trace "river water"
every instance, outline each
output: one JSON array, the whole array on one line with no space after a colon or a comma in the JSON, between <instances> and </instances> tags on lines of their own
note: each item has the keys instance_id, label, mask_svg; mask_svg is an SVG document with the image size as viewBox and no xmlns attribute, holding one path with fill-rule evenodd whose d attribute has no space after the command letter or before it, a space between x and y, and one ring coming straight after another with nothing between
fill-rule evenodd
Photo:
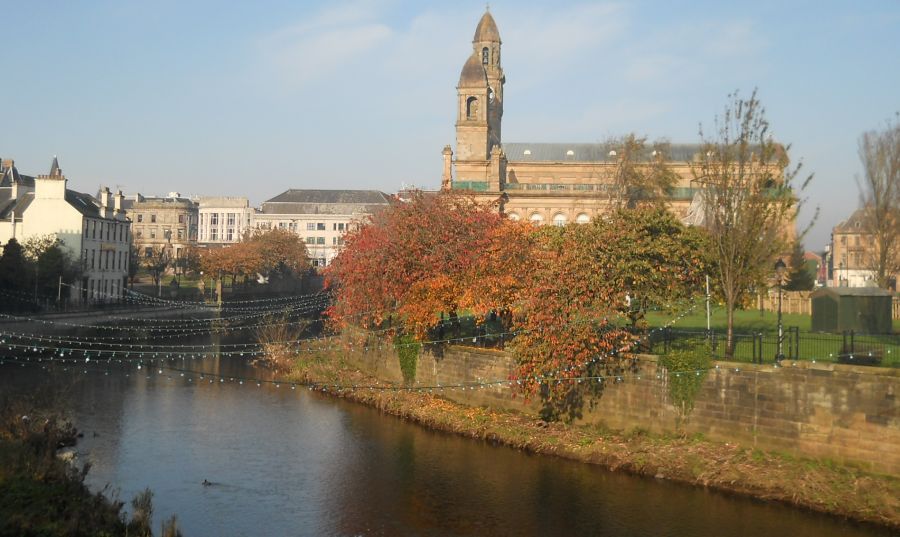
<instances>
[{"instance_id":1,"label":"river water","mask_svg":"<svg viewBox=\"0 0 900 537\"><path fill-rule=\"evenodd\" d=\"M77 447L80 461L93 464L87 480L93 489L108 488L127 501L146 486L154 490L155 525L176 513L186 536L496 536L565 535L618 536L746 536L843 537L886 535L890 533L782 506L729 496L677 484L608 472L593 466L528 454L446 434L429 431L367 408L297 388L209 381L209 377L189 381L177 371L119 366L58 369L52 375L37 365L0 365L0 390L31 390L40 384L64 388L75 425L86 434ZM220 357L188 362L187 368L246 378L264 374L240 358Z\"/></svg>"}]
</instances>

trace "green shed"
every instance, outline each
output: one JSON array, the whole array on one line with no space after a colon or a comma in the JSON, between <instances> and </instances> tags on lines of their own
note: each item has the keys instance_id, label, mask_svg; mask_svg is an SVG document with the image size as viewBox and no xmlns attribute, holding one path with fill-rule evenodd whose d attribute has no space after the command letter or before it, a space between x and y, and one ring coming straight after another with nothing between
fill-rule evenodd
<instances>
[{"instance_id":1,"label":"green shed","mask_svg":"<svg viewBox=\"0 0 900 537\"><path fill-rule=\"evenodd\" d=\"M810 294L812 316L811 325L812 331L825 332L841 332L851 330L868 334L881 334L892 333L892 293L888 290L871 287L829 287L817 290Z\"/></svg>"}]
</instances>

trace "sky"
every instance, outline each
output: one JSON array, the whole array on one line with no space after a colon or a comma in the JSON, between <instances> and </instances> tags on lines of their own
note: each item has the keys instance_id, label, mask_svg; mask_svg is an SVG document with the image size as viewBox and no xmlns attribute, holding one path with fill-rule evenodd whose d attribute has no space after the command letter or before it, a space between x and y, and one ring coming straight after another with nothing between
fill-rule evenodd
<instances>
[{"instance_id":1,"label":"sky","mask_svg":"<svg viewBox=\"0 0 900 537\"><path fill-rule=\"evenodd\" d=\"M289 188L351 188L395 191L404 186L438 188L444 146L455 142L456 84L485 4L473 1L433 2L388 0L239 2L164 0L140 2L118 0L44 1L0 0L3 40L0 50L0 157L14 159L21 173L46 173L56 154L72 189L93 193L103 184L130 193L247 196L255 206ZM864 131L883 128L900 110L900 3L895 0L836 1L760 1L748 2L681 1L561 2L496 1L489 4L503 40L502 63L506 76L503 134L505 142L599 142L630 133L678 143L697 143L700 124L708 129L734 90L747 97L756 87L777 141L790 144L790 158L815 176L803 196L808 199L801 226L817 206L821 214L805 240L807 249L822 250L835 226L858 206L858 138Z\"/></svg>"}]
</instances>

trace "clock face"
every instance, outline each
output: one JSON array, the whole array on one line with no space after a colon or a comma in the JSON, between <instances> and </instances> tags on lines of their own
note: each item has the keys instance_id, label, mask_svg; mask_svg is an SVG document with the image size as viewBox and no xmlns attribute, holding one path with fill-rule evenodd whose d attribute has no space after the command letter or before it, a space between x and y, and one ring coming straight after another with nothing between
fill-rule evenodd
<instances>
[{"instance_id":1,"label":"clock face","mask_svg":"<svg viewBox=\"0 0 900 537\"><path fill-rule=\"evenodd\" d=\"M490 102L493 102L495 97L495 93L492 87L489 87L488 94L488 98Z\"/></svg>"}]
</instances>

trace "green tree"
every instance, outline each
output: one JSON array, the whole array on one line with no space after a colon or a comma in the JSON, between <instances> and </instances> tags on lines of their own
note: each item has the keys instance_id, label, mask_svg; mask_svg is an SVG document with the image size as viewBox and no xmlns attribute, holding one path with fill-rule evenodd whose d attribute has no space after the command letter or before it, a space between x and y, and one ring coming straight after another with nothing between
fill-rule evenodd
<instances>
[{"instance_id":1,"label":"green tree","mask_svg":"<svg viewBox=\"0 0 900 537\"><path fill-rule=\"evenodd\" d=\"M804 251L801 243L796 241L789 261L790 271L784 289L790 291L811 291L815 286L815 275L810 269L809 265L804 257Z\"/></svg>"},{"instance_id":2,"label":"green tree","mask_svg":"<svg viewBox=\"0 0 900 537\"><path fill-rule=\"evenodd\" d=\"M787 250L787 244L800 204L795 188L804 189L812 178L811 174L796 185L800 172L800 165L789 168L788 147L775 143L771 137L765 111L754 91L747 100L734 93L722 116L715 118L715 134L708 138L701 127L700 135L703 142L700 159L691 166L695 182L699 185L703 211L703 221L709 232L712 255L716 262L711 279L724 300L727 317L726 356L732 356L734 349L734 311L740 305L750 289L762 286L771 272L774 259Z\"/></svg>"},{"instance_id":3,"label":"green tree","mask_svg":"<svg viewBox=\"0 0 900 537\"><path fill-rule=\"evenodd\" d=\"M11 238L4 247L2 255L0 258L0 288L15 290L20 290L25 289L31 273L23 248L15 238Z\"/></svg>"},{"instance_id":4,"label":"green tree","mask_svg":"<svg viewBox=\"0 0 900 537\"><path fill-rule=\"evenodd\" d=\"M633 133L619 139L614 139L606 144L614 151L616 162L612 179L613 191L611 192L613 206L620 208L633 208L641 204L664 205L668 193L678 180L678 176L667 163L666 158L671 148L667 142L659 141L649 144L646 138L639 138Z\"/></svg>"}]
</instances>

